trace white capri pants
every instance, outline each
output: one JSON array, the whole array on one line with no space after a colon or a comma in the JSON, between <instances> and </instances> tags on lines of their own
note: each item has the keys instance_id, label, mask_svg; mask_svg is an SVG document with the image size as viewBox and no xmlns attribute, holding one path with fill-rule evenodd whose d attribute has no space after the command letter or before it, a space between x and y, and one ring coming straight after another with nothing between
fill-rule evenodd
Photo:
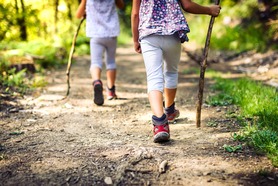
<instances>
[{"instance_id":1,"label":"white capri pants","mask_svg":"<svg viewBox=\"0 0 278 186\"><path fill-rule=\"evenodd\" d=\"M175 35L151 35L144 38L140 41L141 48L146 70L147 80L148 94L150 91L157 90L163 92L164 88L173 89L177 88L178 80L178 65L180 61L181 51L181 43L178 35L174 34Z\"/></svg>"},{"instance_id":2,"label":"white capri pants","mask_svg":"<svg viewBox=\"0 0 278 186\"><path fill-rule=\"evenodd\" d=\"M101 69L102 69L103 61L103 55L105 52L105 59L104 61L106 66L106 70L111 70L116 69L115 57L116 53L117 41L117 37L109 37L105 38L91 38L90 41L90 46L91 64L90 69L97 67Z\"/></svg>"}]
</instances>

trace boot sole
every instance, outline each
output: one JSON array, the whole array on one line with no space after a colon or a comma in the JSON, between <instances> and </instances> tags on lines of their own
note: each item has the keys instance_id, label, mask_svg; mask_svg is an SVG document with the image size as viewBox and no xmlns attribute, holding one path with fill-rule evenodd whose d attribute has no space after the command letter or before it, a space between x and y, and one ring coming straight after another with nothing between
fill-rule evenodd
<instances>
[{"instance_id":1,"label":"boot sole","mask_svg":"<svg viewBox=\"0 0 278 186\"><path fill-rule=\"evenodd\" d=\"M103 94L103 90L102 85L98 84L94 86L94 103L97 105L103 105L104 101Z\"/></svg>"},{"instance_id":2,"label":"boot sole","mask_svg":"<svg viewBox=\"0 0 278 186\"><path fill-rule=\"evenodd\" d=\"M169 141L170 137L169 133L165 132L161 132L157 133L154 137L154 142L157 143L165 142Z\"/></svg>"}]
</instances>

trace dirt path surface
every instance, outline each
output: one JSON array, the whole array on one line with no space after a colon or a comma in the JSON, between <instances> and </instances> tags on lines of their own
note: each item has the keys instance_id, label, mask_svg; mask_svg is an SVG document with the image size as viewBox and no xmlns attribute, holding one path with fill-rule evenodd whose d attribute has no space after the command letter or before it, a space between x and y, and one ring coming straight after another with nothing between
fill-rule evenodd
<instances>
[{"instance_id":1,"label":"dirt path surface","mask_svg":"<svg viewBox=\"0 0 278 186\"><path fill-rule=\"evenodd\" d=\"M245 145L241 152L229 153L224 151L223 145L237 145L230 136L233 132L238 130L237 123L231 118L226 118L226 113L232 109L228 107L210 107L205 105L202 109L202 126L199 130L195 124L195 105L197 97L198 83L198 73L181 73L176 104L182 115L175 123L170 125L171 133L171 141L164 144L156 144L152 142L151 112L146 93L146 79L142 57L134 52L131 47L117 49L118 74L117 83L117 93L120 99L105 102L103 106L93 105L91 80L88 71L90 61L89 56L79 57L71 69L71 85L70 96L64 99L67 87L65 69L60 70L50 73L48 78L49 84L43 92L37 96L27 96L16 102L8 109L1 112L0 145L0 185L175 185L222 185L278 185L278 171L265 156L257 154ZM183 53L180 68L180 72L197 65ZM216 64L209 67L219 70L228 71L230 66L222 64ZM204 99L209 93L209 87L213 82L207 78ZM165 159L168 164L164 167L159 167ZM242 75L232 73L228 76L235 77ZM211 122L218 124L213 127L207 125ZM105 77L102 77L104 84L106 83Z\"/></svg>"}]
</instances>

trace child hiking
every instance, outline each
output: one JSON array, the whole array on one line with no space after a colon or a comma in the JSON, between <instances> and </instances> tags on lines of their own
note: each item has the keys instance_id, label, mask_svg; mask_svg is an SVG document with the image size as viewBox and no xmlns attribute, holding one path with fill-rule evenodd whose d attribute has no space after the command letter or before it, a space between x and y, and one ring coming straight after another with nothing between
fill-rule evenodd
<instances>
[{"instance_id":1,"label":"child hiking","mask_svg":"<svg viewBox=\"0 0 278 186\"><path fill-rule=\"evenodd\" d=\"M181 49L181 43L188 41L187 34L189 31L189 27L182 11L182 9L187 12L195 14L205 14L213 16L218 16L221 8L219 5L203 6L188 0L133 0L131 20L134 46L135 51L142 54L146 70L147 80L147 87L148 96L152 111L152 118L154 137L154 142L167 142L170 138L170 134L169 123L174 121L180 114L179 110L176 109L174 100L176 95L178 80L178 65L180 61ZM164 95L164 102L163 99L163 93Z\"/></svg>"},{"instance_id":2,"label":"child hiking","mask_svg":"<svg viewBox=\"0 0 278 186\"><path fill-rule=\"evenodd\" d=\"M117 98L115 87L116 73L116 65L115 58L117 43L117 37L120 32L119 20L116 7L121 9L125 6L123 0L81 0L81 3L80 3L76 13L76 17L79 18L86 16L86 36L90 38L90 50L91 60L90 71L93 83L92 82L94 93L94 103L97 105L103 105L104 101L103 90L103 85L101 80L101 76L103 61L102 62L103 53L105 53L105 60L106 70L107 84L106 88L107 92L107 99L110 100Z\"/></svg>"}]
</instances>

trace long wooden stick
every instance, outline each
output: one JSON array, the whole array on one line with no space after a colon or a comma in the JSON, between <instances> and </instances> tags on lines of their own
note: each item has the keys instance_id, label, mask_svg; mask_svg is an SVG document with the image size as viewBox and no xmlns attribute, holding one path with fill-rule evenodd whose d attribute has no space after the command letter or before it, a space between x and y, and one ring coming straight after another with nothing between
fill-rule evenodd
<instances>
[{"instance_id":1,"label":"long wooden stick","mask_svg":"<svg viewBox=\"0 0 278 186\"><path fill-rule=\"evenodd\" d=\"M81 20L74 35L71 48L71 52L70 50L68 61L66 74L67 76L67 92L66 96L68 96L70 92L70 72L72 61L73 54L75 49L76 40L81 26L84 20L86 19L85 16L81 19Z\"/></svg>"},{"instance_id":2,"label":"long wooden stick","mask_svg":"<svg viewBox=\"0 0 278 186\"><path fill-rule=\"evenodd\" d=\"M200 73L199 84L198 99L197 106L196 121L196 125L198 129L201 125L201 110L203 98L204 84L205 76L205 72L207 65L207 58L209 47L212 30L214 22L215 17L213 16L211 16L211 17L208 29L206 40L203 57L204 57L203 60L200 65ZM218 5L220 1L221 0L215 0L215 4Z\"/></svg>"}]
</instances>

